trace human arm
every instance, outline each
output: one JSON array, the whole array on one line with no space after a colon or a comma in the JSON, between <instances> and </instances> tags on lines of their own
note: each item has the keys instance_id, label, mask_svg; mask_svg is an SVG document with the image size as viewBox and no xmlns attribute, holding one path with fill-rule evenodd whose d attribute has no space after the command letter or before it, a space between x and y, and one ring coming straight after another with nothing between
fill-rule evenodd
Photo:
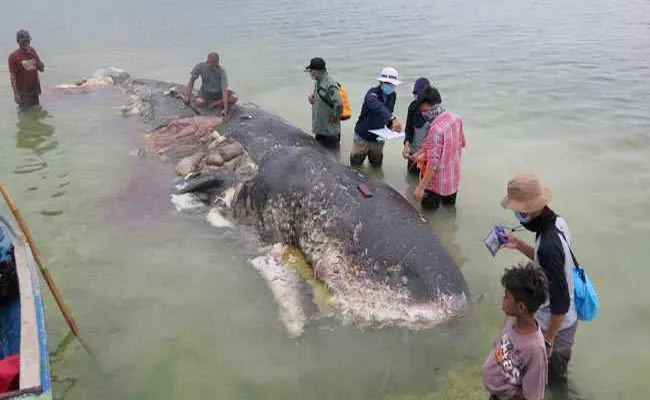
<instances>
[{"instance_id":1,"label":"human arm","mask_svg":"<svg viewBox=\"0 0 650 400\"><path fill-rule=\"evenodd\" d=\"M226 69L223 67L221 67L222 76L221 77L221 88L223 96L223 114L226 115L228 114L229 102L228 83L228 79Z\"/></svg>"},{"instance_id":2,"label":"human arm","mask_svg":"<svg viewBox=\"0 0 650 400\"><path fill-rule=\"evenodd\" d=\"M534 248L519 238L515 236L512 232L506 232L506 238L507 240L503 247L517 250L534 262Z\"/></svg>"},{"instance_id":3,"label":"human arm","mask_svg":"<svg viewBox=\"0 0 650 400\"><path fill-rule=\"evenodd\" d=\"M190 102L192 93L196 79L200 76L200 64L196 64L193 68L191 72L189 81L187 86L186 93L186 102L188 103Z\"/></svg>"},{"instance_id":4,"label":"human arm","mask_svg":"<svg viewBox=\"0 0 650 400\"><path fill-rule=\"evenodd\" d=\"M36 61L36 66L38 71L43 72L44 72L44 64L41 60L35 49L32 47L30 47L30 51L31 53L34 57Z\"/></svg>"},{"instance_id":5,"label":"human arm","mask_svg":"<svg viewBox=\"0 0 650 400\"><path fill-rule=\"evenodd\" d=\"M415 114L415 104L412 102L408 109L405 128L405 136L403 149L402 154L404 158L408 158L410 151L410 147L413 142L414 134L414 129L413 122Z\"/></svg>"},{"instance_id":6,"label":"human arm","mask_svg":"<svg viewBox=\"0 0 650 400\"><path fill-rule=\"evenodd\" d=\"M370 91L366 96L364 101L368 109L373 112L380 115L384 121L385 125L390 127L391 117L392 119L392 113L384 103L379 99L378 95L374 92Z\"/></svg>"},{"instance_id":7,"label":"human arm","mask_svg":"<svg viewBox=\"0 0 650 400\"><path fill-rule=\"evenodd\" d=\"M542 347L535 346L532 350L531 356L526 366L524 374L521 379L522 391L518 395L517 399L530 400L543 400L544 396L547 373L547 361L545 352Z\"/></svg>"},{"instance_id":8,"label":"human arm","mask_svg":"<svg viewBox=\"0 0 650 400\"><path fill-rule=\"evenodd\" d=\"M8 60L9 74L10 72L10 79L14 95L14 99L17 104L20 104L21 100L20 94L17 88L16 75L18 70L15 59L11 55Z\"/></svg>"},{"instance_id":9,"label":"human arm","mask_svg":"<svg viewBox=\"0 0 650 400\"><path fill-rule=\"evenodd\" d=\"M332 110L330 116L330 122L340 121L343 108L343 104L340 93L340 88L336 85L331 85L328 89L328 96L332 104Z\"/></svg>"},{"instance_id":10,"label":"human arm","mask_svg":"<svg viewBox=\"0 0 650 400\"><path fill-rule=\"evenodd\" d=\"M416 111L415 108L415 104L411 103L408 108L406 121L405 126L405 137L404 144L409 143L409 144L413 142L414 132L414 120Z\"/></svg>"},{"instance_id":11,"label":"human arm","mask_svg":"<svg viewBox=\"0 0 650 400\"><path fill-rule=\"evenodd\" d=\"M435 170L436 169L428 168L427 169L423 177L420 182L416 187L414 191L414 196L416 200L420 200L424 197L424 192L429 183L433 177Z\"/></svg>"},{"instance_id":12,"label":"human arm","mask_svg":"<svg viewBox=\"0 0 650 400\"><path fill-rule=\"evenodd\" d=\"M419 200L423 197L425 190L433 178L435 172L440 162L444 145L444 136L442 135L442 131L436 129L432 126L427 138L432 138L432 144L423 146L426 150L427 168L423 177L417 186L414 193L415 198Z\"/></svg>"},{"instance_id":13,"label":"human arm","mask_svg":"<svg viewBox=\"0 0 650 400\"><path fill-rule=\"evenodd\" d=\"M550 356L555 340L564 320L566 314L570 308L570 293L565 271L565 254L561 243L557 238L557 243L553 246L540 246L538 253L538 259L539 263L547 274L549 285L548 289L551 317L549 325L544 333L545 339L549 341L550 345L548 351ZM554 241L557 237L550 237ZM548 239L543 237L542 240Z\"/></svg>"},{"instance_id":14,"label":"human arm","mask_svg":"<svg viewBox=\"0 0 650 400\"><path fill-rule=\"evenodd\" d=\"M465 148L466 146L466 141L464 131L464 124L462 120L462 119L459 121L460 125L460 130L461 142L462 148Z\"/></svg>"}]
</instances>

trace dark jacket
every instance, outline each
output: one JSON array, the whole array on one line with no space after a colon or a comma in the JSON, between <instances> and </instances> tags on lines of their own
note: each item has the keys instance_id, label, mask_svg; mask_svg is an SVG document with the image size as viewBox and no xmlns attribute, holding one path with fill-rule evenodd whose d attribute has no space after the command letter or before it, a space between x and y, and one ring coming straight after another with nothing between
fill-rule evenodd
<instances>
[{"instance_id":1,"label":"dark jacket","mask_svg":"<svg viewBox=\"0 0 650 400\"><path fill-rule=\"evenodd\" d=\"M405 138L404 143L413 143L415 131L415 128L419 128L423 126L427 121L417 109L418 107L418 100L413 100L410 104L408 109L405 128Z\"/></svg>"},{"instance_id":2,"label":"dark jacket","mask_svg":"<svg viewBox=\"0 0 650 400\"><path fill-rule=\"evenodd\" d=\"M387 96L383 92L380 85L370 89L366 94L360 114L355 127L355 132L358 136L367 141L373 142L377 142L377 136L369 131L371 129L380 129L386 126L390 128L392 124L391 120L397 96L395 92Z\"/></svg>"},{"instance_id":3,"label":"dark jacket","mask_svg":"<svg viewBox=\"0 0 650 400\"><path fill-rule=\"evenodd\" d=\"M565 270L566 257L556 224L557 214L548 207L546 207L540 216L523 225L528 230L534 232L539 240L539 245L536 250L539 263L549 279L549 290L550 310L552 314L559 315L565 314L569 311L571 303L570 298L569 287Z\"/></svg>"}]
</instances>

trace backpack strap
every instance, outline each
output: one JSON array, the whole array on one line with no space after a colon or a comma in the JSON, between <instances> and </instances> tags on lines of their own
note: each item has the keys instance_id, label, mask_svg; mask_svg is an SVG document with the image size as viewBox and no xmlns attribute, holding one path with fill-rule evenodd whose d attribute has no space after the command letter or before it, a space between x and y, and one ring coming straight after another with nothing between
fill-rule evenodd
<instances>
[{"instance_id":1,"label":"backpack strap","mask_svg":"<svg viewBox=\"0 0 650 400\"><path fill-rule=\"evenodd\" d=\"M326 91L335 86L330 86L326 89L318 85L316 91L322 101L326 104L331 108L334 108L334 103L329 99L324 96L323 96L322 92L324 92L328 95L330 94Z\"/></svg>"},{"instance_id":2,"label":"backpack strap","mask_svg":"<svg viewBox=\"0 0 650 400\"><path fill-rule=\"evenodd\" d=\"M557 232L564 238L564 240L569 248L573 261L575 267L576 265L576 267L580 265L577 260L575 256L569 243L564 234L560 229L556 228Z\"/></svg>"}]
</instances>

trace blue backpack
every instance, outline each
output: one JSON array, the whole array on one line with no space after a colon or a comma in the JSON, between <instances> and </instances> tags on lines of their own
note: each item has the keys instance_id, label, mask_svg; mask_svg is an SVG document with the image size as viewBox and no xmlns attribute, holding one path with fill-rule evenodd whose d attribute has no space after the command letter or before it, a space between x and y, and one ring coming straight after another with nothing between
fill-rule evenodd
<instances>
[{"instance_id":1,"label":"blue backpack","mask_svg":"<svg viewBox=\"0 0 650 400\"><path fill-rule=\"evenodd\" d=\"M599 309L599 299L595 288L585 271L578 262L564 234L558 229L558 232L561 234L568 246L572 257L574 266L572 270L574 289L574 300L578 319L584 321L590 321L597 317Z\"/></svg>"}]
</instances>

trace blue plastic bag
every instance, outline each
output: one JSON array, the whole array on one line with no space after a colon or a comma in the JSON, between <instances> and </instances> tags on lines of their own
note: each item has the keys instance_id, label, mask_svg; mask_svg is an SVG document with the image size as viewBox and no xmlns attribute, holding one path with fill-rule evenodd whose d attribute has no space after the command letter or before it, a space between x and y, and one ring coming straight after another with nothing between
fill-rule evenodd
<instances>
[{"instance_id":1,"label":"blue plastic bag","mask_svg":"<svg viewBox=\"0 0 650 400\"><path fill-rule=\"evenodd\" d=\"M582 267L575 263L573 270L574 298L578 319L584 321L591 321L597 316L599 309L599 300L596 290L588 276Z\"/></svg>"},{"instance_id":2,"label":"blue plastic bag","mask_svg":"<svg viewBox=\"0 0 650 400\"><path fill-rule=\"evenodd\" d=\"M569 247L574 265L573 271L574 297L574 301L578 319L582 321L591 321L598 315L599 307L599 299L595 288L588 276L586 272L578 262L563 233L558 230Z\"/></svg>"}]
</instances>

